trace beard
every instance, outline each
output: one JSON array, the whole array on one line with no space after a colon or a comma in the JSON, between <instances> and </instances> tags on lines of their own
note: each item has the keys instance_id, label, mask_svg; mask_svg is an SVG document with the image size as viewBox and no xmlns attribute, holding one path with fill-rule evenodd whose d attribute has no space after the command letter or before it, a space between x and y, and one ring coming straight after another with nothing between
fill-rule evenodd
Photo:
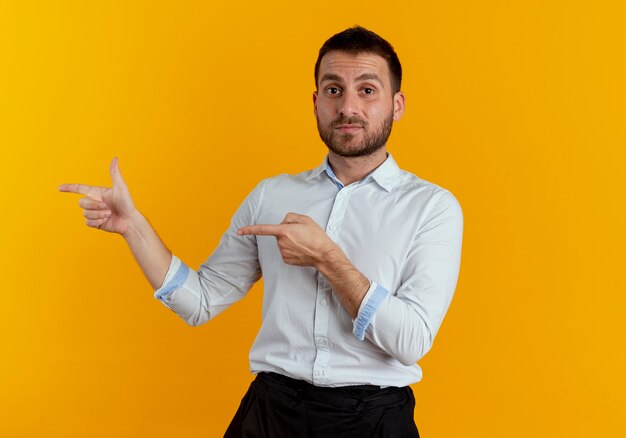
<instances>
[{"instance_id":1,"label":"beard","mask_svg":"<svg viewBox=\"0 0 626 438\"><path fill-rule=\"evenodd\" d=\"M359 157L371 155L383 147L386 143L391 133L393 121L393 110L386 119L382 123L378 129L370 132L366 130L369 124L365 121L357 117L347 117L341 116L327 126L322 126L317 117L317 125L320 136L322 140L331 151L340 156L345 157ZM361 126L364 133L364 136L361 143L355 145L351 144L356 134L348 133L340 133L334 129L343 124L353 124Z\"/></svg>"}]
</instances>

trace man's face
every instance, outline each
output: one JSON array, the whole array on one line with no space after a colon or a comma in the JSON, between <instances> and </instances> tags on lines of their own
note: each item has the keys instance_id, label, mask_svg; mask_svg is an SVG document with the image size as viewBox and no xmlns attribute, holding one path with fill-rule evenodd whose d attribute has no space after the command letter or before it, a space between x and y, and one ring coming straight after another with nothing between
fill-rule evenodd
<instances>
[{"instance_id":1,"label":"man's face","mask_svg":"<svg viewBox=\"0 0 626 438\"><path fill-rule=\"evenodd\" d=\"M339 51L333 51L325 54L320 63L318 82L318 90L314 94L314 108L320 137L332 152L344 157L354 157L370 155L384 147L391 132L393 120L399 120L404 111L404 95L400 92L393 94L388 66L384 58L372 53L351 54Z\"/></svg>"}]
</instances>

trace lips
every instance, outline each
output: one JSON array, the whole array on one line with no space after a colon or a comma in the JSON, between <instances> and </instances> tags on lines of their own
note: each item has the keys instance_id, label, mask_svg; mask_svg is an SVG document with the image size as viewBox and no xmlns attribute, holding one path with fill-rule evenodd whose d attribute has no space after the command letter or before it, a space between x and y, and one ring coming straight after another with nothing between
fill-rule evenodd
<instances>
[{"instance_id":1,"label":"lips","mask_svg":"<svg viewBox=\"0 0 626 438\"><path fill-rule=\"evenodd\" d=\"M339 131L348 133L358 131L356 130L362 129L362 125L352 124L343 124L335 127L335 129L339 130Z\"/></svg>"}]
</instances>

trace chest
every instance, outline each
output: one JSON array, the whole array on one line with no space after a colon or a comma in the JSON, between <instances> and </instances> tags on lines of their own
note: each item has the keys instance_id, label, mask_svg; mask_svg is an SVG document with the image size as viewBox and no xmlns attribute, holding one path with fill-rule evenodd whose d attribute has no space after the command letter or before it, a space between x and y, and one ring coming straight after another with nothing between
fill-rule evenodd
<instances>
[{"instance_id":1,"label":"chest","mask_svg":"<svg viewBox=\"0 0 626 438\"><path fill-rule=\"evenodd\" d=\"M362 187L350 190L345 188L341 190L332 187L326 190L312 189L304 189L296 193L284 193L279 190L265 196L259 210L258 224L276 224L281 223L287 213L296 213L309 216L325 231L329 238L339 245L356 268L370 279L393 289L401 284L402 269L412 242L419 227L420 211L408 200L381 190L376 190L370 187ZM257 240L260 260L264 277L281 274L280 270L293 268L280 263L281 257L274 237L259 236Z\"/></svg>"}]
</instances>

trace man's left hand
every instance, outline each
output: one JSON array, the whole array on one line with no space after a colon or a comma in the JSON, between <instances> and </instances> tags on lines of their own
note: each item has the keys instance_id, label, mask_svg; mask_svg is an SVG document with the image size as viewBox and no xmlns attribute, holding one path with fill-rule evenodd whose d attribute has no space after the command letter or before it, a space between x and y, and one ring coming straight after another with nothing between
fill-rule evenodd
<instances>
[{"instance_id":1,"label":"man's left hand","mask_svg":"<svg viewBox=\"0 0 626 438\"><path fill-rule=\"evenodd\" d=\"M237 235L248 235L271 236L276 237L279 250L285 263L293 265L318 267L328 254L338 249L337 245L332 241L321 227L309 216L292 213L288 213L280 224L274 225L270 224L245 226L238 230Z\"/></svg>"}]
</instances>

